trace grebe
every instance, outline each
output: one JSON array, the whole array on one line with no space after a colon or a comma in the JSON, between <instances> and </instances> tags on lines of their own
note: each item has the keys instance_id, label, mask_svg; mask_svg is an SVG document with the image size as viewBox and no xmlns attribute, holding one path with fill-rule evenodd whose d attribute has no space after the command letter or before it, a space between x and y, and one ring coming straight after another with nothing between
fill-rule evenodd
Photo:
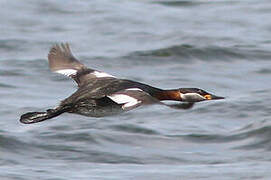
<instances>
[{"instance_id":1,"label":"grebe","mask_svg":"<svg viewBox=\"0 0 271 180\"><path fill-rule=\"evenodd\" d=\"M189 109L197 102L208 100L224 99L224 97L219 97L197 88L183 88L168 90L161 89L135 81L124 79L119 79L113 76L103 72L88 68L81 63L73 56L68 43L65 44L55 45L51 49L48 55L49 64L51 71L68 76L74 80L78 86L78 90L69 97L65 99L54 109L49 109L44 112L29 112L21 116L20 122L27 124L40 122L57 116L65 112L78 114L93 117L101 117L115 114L133 109L144 104L159 104L178 109ZM164 100L169 100L185 102L185 103L172 104L170 105L163 103Z\"/></svg>"}]
</instances>

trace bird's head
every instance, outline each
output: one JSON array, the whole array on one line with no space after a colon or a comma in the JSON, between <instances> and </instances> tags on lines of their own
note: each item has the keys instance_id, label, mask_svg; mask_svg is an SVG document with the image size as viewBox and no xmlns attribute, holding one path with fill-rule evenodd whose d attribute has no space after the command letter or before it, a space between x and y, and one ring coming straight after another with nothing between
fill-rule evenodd
<instances>
[{"instance_id":1,"label":"bird's head","mask_svg":"<svg viewBox=\"0 0 271 180\"><path fill-rule=\"evenodd\" d=\"M214 95L205 91L201 89L195 88L180 88L179 90L181 101L188 102L198 102L208 100L215 100L224 99L224 97Z\"/></svg>"}]
</instances>

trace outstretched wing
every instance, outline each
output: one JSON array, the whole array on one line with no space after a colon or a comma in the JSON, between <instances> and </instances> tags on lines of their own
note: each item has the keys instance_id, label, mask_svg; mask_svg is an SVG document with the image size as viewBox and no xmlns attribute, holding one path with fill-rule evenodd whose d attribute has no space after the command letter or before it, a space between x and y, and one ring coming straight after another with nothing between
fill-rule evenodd
<instances>
[{"instance_id":1,"label":"outstretched wing","mask_svg":"<svg viewBox=\"0 0 271 180\"><path fill-rule=\"evenodd\" d=\"M71 51L68 43L63 43L59 45L58 44L53 46L50 51L48 55L49 65L51 71L65 75L72 78L77 82L78 86L82 85L90 79L97 78L102 78L107 77L114 78L112 75L92 69L88 68L76 59L73 55Z\"/></svg>"},{"instance_id":2,"label":"outstretched wing","mask_svg":"<svg viewBox=\"0 0 271 180\"><path fill-rule=\"evenodd\" d=\"M135 108L143 104L152 104L159 103L159 100L156 99L149 95L149 94L138 88L128 88L106 96L110 98L110 99L118 104L122 104L122 109L125 110L130 110Z\"/></svg>"},{"instance_id":3,"label":"outstretched wing","mask_svg":"<svg viewBox=\"0 0 271 180\"><path fill-rule=\"evenodd\" d=\"M171 108L178 109L189 109L193 107L194 103L187 103L169 104L171 105L166 104L151 96L151 95L144 91L139 88L129 88L117 92L113 94L106 96L116 103L122 105L122 109L127 111L138 107L141 105L145 105L158 104L166 106Z\"/></svg>"}]
</instances>

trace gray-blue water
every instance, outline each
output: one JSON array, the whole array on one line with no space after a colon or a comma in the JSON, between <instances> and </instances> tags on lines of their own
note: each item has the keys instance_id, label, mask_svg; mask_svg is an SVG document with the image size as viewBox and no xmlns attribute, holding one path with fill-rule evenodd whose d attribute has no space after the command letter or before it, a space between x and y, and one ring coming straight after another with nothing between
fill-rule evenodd
<instances>
[{"instance_id":1,"label":"gray-blue water","mask_svg":"<svg viewBox=\"0 0 271 180\"><path fill-rule=\"evenodd\" d=\"M271 5L269 0L248 0L244 1L218 0L134 0L93 0L89 1L45 0L41 1L29 0L22 1L18 0L9 1L0 0L0 145L0 180L43 180L106 179L110 180L129 179L206 179L210 180L243 179L271 179L271 61ZM76 84L71 80L58 74L51 73L48 67L47 54L52 44L69 41L74 54L86 65L122 78L127 78L163 88L198 87L218 95L227 96L225 100L199 103L192 110L180 111L161 106L144 107L117 116L102 118L93 118L70 114L64 114L56 118L38 124L26 125L18 123L20 115L29 111L40 111L53 107L76 90Z\"/></svg>"}]
</instances>

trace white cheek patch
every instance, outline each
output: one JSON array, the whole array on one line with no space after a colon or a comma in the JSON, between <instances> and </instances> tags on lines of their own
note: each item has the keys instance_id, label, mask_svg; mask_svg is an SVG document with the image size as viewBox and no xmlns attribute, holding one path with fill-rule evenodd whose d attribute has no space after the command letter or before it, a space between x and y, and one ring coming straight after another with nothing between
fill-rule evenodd
<instances>
[{"instance_id":1,"label":"white cheek patch","mask_svg":"<svg viewBox=\"0 0 271 180\"><path fill-rule=\"evenodd\" d=\"M182 100L184 101L191 102L196 102L206 100L204 97L196 93L185 93L187 94L182 94L180 95Z\"/></svg>"},{"instance_id":2,"label":"white cheek patch","mask_svg":"<svg viewBox=\"0 0 271 180\"><path fill-rule=\"evenodd\" d=\"M114 94L110 96L107 96L112 100L118 104L125 104L122 107L124 110L128 108L132 107L142 102L138 100L137 99L127 95L121 94Z\"/></svg>"},{"instance_id":3,"label":"white cheek patch","mask_svg":"<svg viewBox=\"0 0 271 180\"><path fill-rule=\"evenodd\" d=\"M111 75L104 72L95 71L91 73L93 75L97 77L97 78L108 77L115 77Z\"/></svg>"},{"instance_id":4,"label":"white cheek patch","mask_svg":"<svg viewBox=\"0 0 271 180\"><path fill-rule=\"evenodd\" d=\"M57 73L63 74L63 75L67 76L76 75L77 71L78 70L72 69L64 69L55 71Z\"/></svg>"}]
</instances>

